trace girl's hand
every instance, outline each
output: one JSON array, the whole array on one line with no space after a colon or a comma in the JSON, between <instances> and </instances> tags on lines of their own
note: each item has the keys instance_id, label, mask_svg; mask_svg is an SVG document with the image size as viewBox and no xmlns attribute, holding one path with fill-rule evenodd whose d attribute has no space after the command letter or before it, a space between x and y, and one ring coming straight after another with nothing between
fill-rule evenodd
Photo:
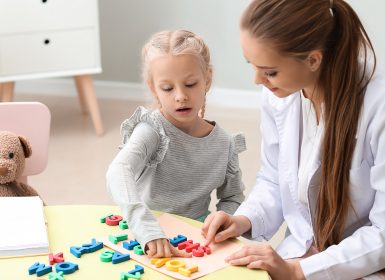
<instances>
[{"instance_id":1,"label":"girl's hand","mask_svg":"<svg viewBox=\"0 0 385 280\"><path fill-rule=\"evenodd\" d=\"M305 278L299 263L299 260L286 261L281 258L271 246L267 245L252 245L243 247L240 251L234 253L225 259L225 261L232 265L239 266L246 266L251 269L261 269L267 271L273 280L287 279L292 280L301 280Z\"/></svg>"},{"instance_id":2,"label":"girl's hand","mask_svg":"<svg viewBox=\"0 0 385 280\"><path fill-rule=\"evenodd\" d=\"M219 212L214 212L209 215L204 222L201 233L207 240L205 246L209 245L212 242L221 242L229 238L239 236L251 228L251 224L247 217L243 216L233 216L222 211L217 211Z\"/></svg>"},{"instance_id":3,"label":"girl's hand","mask_svg":"<svg viewBox=\"0 0 385 280\"><path fill-rule=\"evenodd\" d=\"M177 257L191 257L191 254L176 248L171 245L168 240L163 238L164 239L159 239L153 240L147 243L145 247L146 253L149 257L153 258L172 257L172 256Z\"/></svg>"}]
</instances>

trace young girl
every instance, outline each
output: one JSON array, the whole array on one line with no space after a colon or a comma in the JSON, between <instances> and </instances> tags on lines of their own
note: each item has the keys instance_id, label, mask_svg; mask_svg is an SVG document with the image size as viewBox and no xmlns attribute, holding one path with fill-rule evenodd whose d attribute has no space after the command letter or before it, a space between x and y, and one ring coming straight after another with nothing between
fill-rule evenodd
<instances>
[{"instance_id":1,"label":"young girl","mask_svg":"<svg viewBox=\"0 0 385 280\"><path fill-rule=\"evenodd\" d=\"M241 43L245 58L255 69L255 82L264 86L261 125L262 141L261 167L255 188L233 216L220 212L212 213L206 220L201 231L209 243L222 241L228 238L243 235L256 239L270 239L285 221L288 228L285 240L274 250L268 246L255 245L246 247L226 259L231 264L265 269L275 279L356 279L383 269L385 262L385 74L375 70L375 57L371 43L357 15L344 0L255 0L248 6L241 19Z\"/></svg>"},{"instance_id":2,"label":"young girl","mask_svg":"<svg viewBox=\"0 0 385 280\"><path fill-rule=\"evenodd\" d=\"M238 160L238 153L245 150L245 142L242 134L230 136L214 122L203 119L205 108L206 94L211 86L212 72L208 47L200 37L189 31L180 30L172 32L167 31L154 34L142 51L144 79L157 101L159 109L152 111L139 107L131 117L123 122L121 128L124 146L110 165L107 174L107 184L114 200L121 208L130 229L150 257L187 256L170 245L167 238L149 209L158 210L203 221L208 214L211 192L216 189L218 200L217 209L232 214L244 199L241 177Z\"/></svg>"}]
</instances>

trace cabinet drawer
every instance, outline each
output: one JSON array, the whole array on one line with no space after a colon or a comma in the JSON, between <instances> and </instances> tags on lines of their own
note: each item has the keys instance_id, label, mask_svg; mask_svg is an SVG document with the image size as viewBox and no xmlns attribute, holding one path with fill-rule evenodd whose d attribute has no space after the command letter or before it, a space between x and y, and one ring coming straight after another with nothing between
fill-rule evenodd
<instances>
[{"instance_id":1,"label":"cabinet drawer","mask_svg":"<svg viewBox=\"0 0 385 280\"><path fill-rule=\"evenodd\" d=\"M36 73L83 69L100 67L97 31L91 28L85 29L57 32L49 32L19 35L14 35L0 36L0 76L20 75L24 75Z\"/></svg>"},{"instance_id":2,"label":"cabinet drawer","mask_svg":"<svg viewBox=\"0 0 385 280\"><path fill-rule=\"evenodd\" d=\"M0 34L18 33L34 31L49 31L61 29L78 28L97 25L98 20L97 17L97 0L0 0Z\"/></svg>"}]
</instances>

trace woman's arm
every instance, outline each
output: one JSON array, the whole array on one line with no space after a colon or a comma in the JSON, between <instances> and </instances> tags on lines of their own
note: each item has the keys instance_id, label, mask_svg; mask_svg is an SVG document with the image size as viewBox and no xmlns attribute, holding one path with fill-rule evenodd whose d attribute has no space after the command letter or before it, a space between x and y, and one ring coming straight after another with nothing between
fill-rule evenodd
<instances>
[{"instance_id":1,"label":"woman's arm","mask_svg":"<svg viewBox=\"0 0 385 280\"><path fill-rule=\"evenodd\" d=\"M278 130L276 126L274 115L274 110L269 103L269 99L270 93L265 90L262 94L263 100L261 108L261 167L257 177L256 184L246 200L243 202L234 215L239 215L246 216L250 221L252 225L252 230L244 236L258 240L265 239L270 239L277 231L283 222L283 218L278 173L279 147L279 139Z\"/></svg>"},{"instance_id":2,"label":"woman's arm","mask_svg":"<svg viewBox=\"0 0 385 280\"><path fill-rule=\"evenodd\" d=\"M274 235L282 223L283 219L281 200L278 178L278 163L279 149L278 132L275 124L273 112L267 101L269 93L264 93L264 100L261 112L261 125L262 141L261 152L262 156L261 163L261 167L256 185L246 200L242 203L233 216L227 215L221 211L214 213L207 218L202 229L202 235L206 237L208 243L213 241L219 242L231 237L238 236L243 233L245 237L259 239L269 239ZM223 234L217 234L218 229L220 232Z\"/></svg>"}]
</instances>

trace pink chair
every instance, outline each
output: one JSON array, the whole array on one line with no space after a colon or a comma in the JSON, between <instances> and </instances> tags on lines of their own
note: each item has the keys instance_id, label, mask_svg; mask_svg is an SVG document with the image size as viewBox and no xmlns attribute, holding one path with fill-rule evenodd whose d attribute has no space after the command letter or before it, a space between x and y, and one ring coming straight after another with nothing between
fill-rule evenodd
<instances>
[{"instance_id":1,"label":"pink chair","mask_svg":"<svg viewBox=\"0 0 385 280\"><path fill-rule=\"evenodd\" d=\"M26 137L29 140L32 147L32 153L31 157L27 158L23 174L20 176L19 181L27 183L27 176L34 175L41 173L46 168L48 157L48 144L50 133L50 127L51 115L47 106L38 102L0 102L0 130L7 130Z\"/></svg>"}]
</instances>

